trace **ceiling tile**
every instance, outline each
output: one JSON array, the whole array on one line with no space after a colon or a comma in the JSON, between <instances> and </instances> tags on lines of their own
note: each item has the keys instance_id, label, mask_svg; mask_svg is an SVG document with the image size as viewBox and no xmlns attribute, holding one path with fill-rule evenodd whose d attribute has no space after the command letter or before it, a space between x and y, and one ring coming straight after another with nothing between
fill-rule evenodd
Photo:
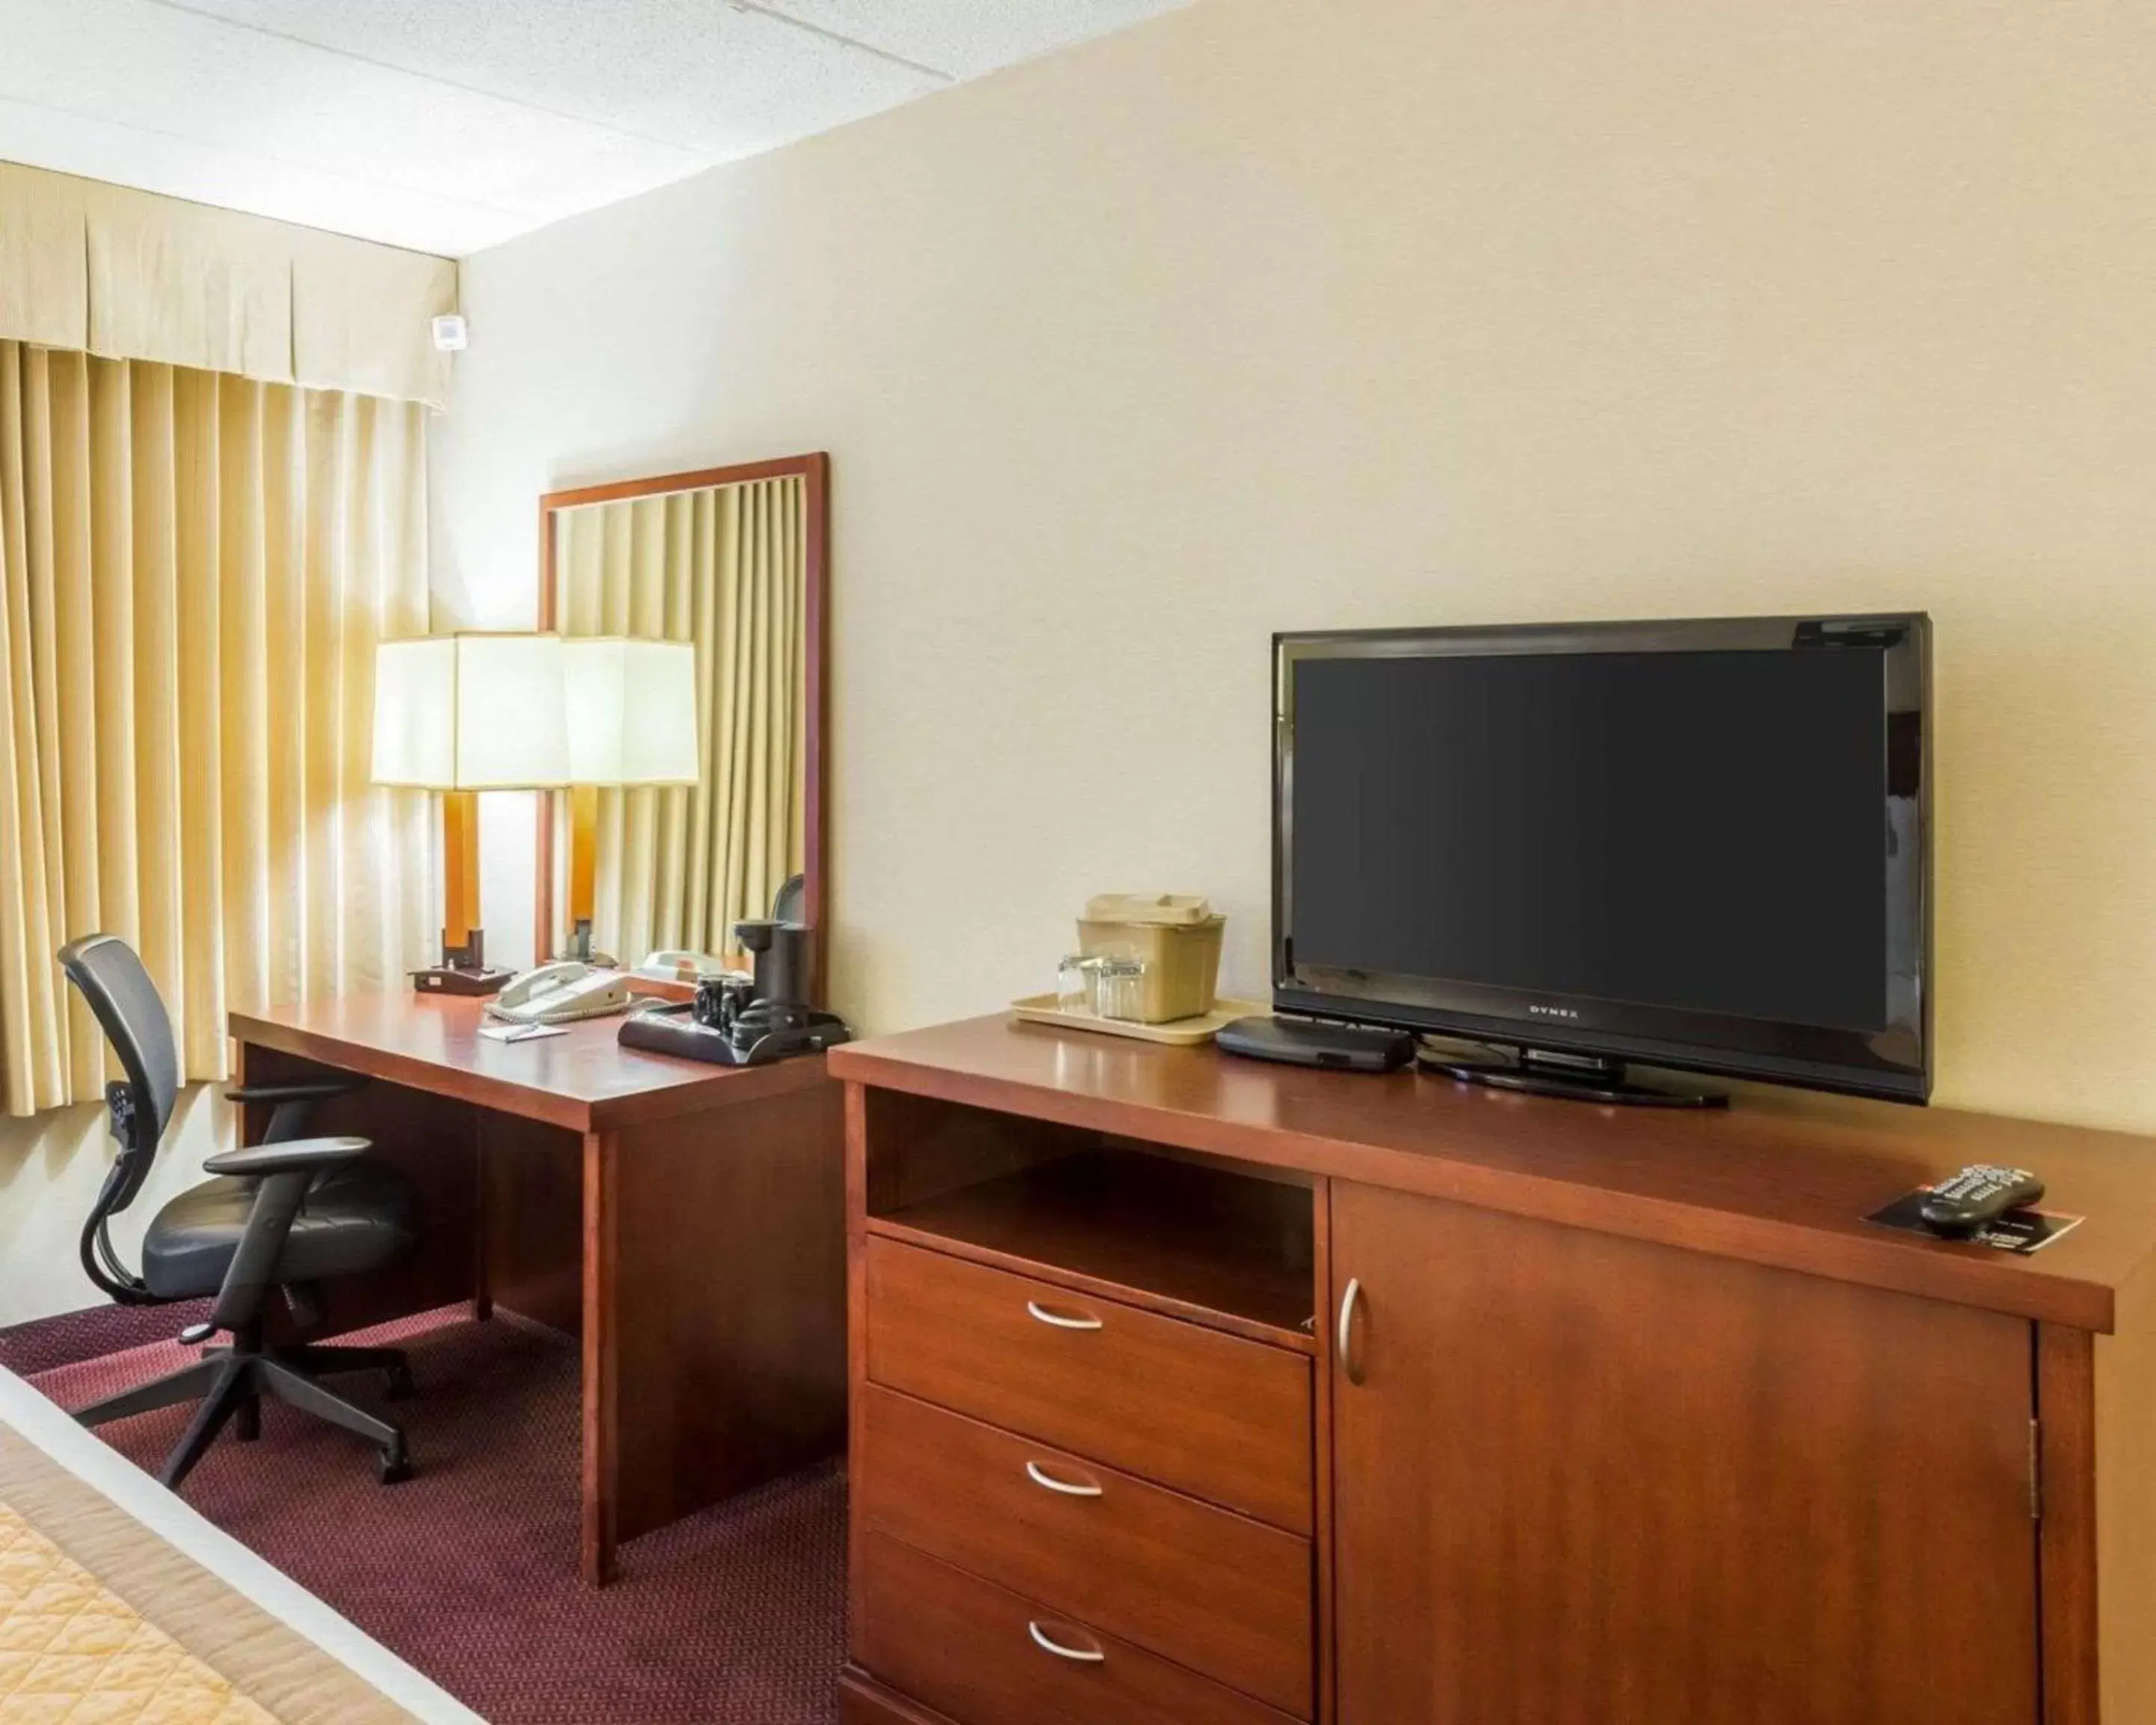
<instances>
[{"instance_id":1,"label":"ceiling tile","mask_svg":"<svg viewBox=\"0 0 2156 1725\"><path fill-rule=\"evenodd\" d=\"M71 0L64 7L29 0L0 0L1 97L380 186L439 194L547 219L619 198L705 166L696 153L183 13L151 0Z\"/></svg>"},{"instance_id":2,"label":"ceiling tile","mask_svg":"<svg viewBox=\"0 0 2156 1725\"><path fill-rule=\"evenodd\" d=\"M1180 7L1186 0L757 0L757 4L839 35L868 44L912 62L937 68L960 79L971 77L1128 26Z\"/></svg>"},{"instance_id":3,"label":"ceiling tile","mask_svg":"<svg viewBox=\"0 0 2156 1725\"><path fill-rule=\"evenodd\" d=\"M0 157L457 256L555 220L889 108L964 78L1170 10L1181 0L0 0Z\"/></svg>"},{"instance_id":4,"label":"ceiling tile","mask_svg":"<svg viewBox=\"0 0 2156 1725\"><path fill-rule=\"evenodd\" d=\"M459 256L513 237L535 225L529 217L419 191L341 178L270 159L0 99L0 158L441 255Z\"/></svg>"},{"instance_id":5,"label":"ceiling tile","mask_svg":"<svg viewBox=\"0 0 2156 1725\"><path fill-rule=\"evenodd\" d=\"M942 87L949 81L760 11L711 0L186 0L188 9L619 129L634 136L694 150L712 161L734 158L846 122Z\"/></svg>"}]
</instances>

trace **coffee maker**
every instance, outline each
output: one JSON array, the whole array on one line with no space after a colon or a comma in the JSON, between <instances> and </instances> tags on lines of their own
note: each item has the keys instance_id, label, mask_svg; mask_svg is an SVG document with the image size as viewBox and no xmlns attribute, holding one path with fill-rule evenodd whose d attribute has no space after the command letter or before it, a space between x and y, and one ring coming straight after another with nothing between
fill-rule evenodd
<instances>
[{"instance_id":1,"label":"coffee maker","mask_svg":"<svg viewBox=\"0 0 2156 1725\"><path fill-rule=\"evenodd\" d=\"M808 1005L813 960L812 930L805 924L752 918L735 924L735 938L753 960L753 976L745 983L739 977L709 978L699 985L694 1014L698 1024L721 1034L735 1064L755 1064L797 1053L817 1052L850 1040L850 1031L839 1017Z\"/></svg>"},{"instance_id":2,"label":"coffee maker","mask_svg":"<svg viewBox=\"0 0 2156 1725\"><path fill-rule=\"evenodd\" d=\"M761 1064L795 1055L816 1053L853 1039L843 1019L808 1005L814 958L813 929L801 923L756 918L735 925L736 938L753 959L753 976L728 973L702 978L692 1002L649 1005L624 1020L618 1039L624 1045L725 1065Z\"/></svg>"}]
</instances>

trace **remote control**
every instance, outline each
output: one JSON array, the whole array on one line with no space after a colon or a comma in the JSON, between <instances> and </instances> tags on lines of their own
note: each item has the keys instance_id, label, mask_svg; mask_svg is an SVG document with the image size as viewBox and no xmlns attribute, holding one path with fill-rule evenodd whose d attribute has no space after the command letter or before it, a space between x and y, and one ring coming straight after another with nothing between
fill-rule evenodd
<instances>
[{"instance_id":1,"label":"remote control","mask_svg":"<svg viewBox=\"0 0 2156 1725\"><path fill-rule=\"evenodd\" d=\"M1931 1190L1921 1204L1919 1214L1925 1225L1940 1234L1958 1237L1972 1235L2009 1210L2033 1204L2045 1194L2044 1183L2027 1170L1979 1164L1969 1166Z\"/></svg>"}]
</instances>

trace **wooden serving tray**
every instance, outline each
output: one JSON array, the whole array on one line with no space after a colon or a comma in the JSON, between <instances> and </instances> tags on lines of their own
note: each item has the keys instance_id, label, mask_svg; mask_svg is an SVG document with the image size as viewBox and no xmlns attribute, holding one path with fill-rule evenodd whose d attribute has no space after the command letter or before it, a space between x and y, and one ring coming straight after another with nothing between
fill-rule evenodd
<instances>
[{"instance_id":1,"label":"wooden serving tray","mask_svg":"<svg viewBox=\"0 0 2156 1725\"><path fill-rule=\"evenodd\" d=\"M1051 993L1021 998L1012 1002L1012 1010L1023 1021L1075 1028L1169 1045L1194 1045L1211 1041L1219 1030L1239 1018L1270 1014L1269 1004L1224 998L1217 999L1213 1010L1202 1015L1152 1024L1103 1018L1086 1010L1069 1011L1060 1007L1058 995Z\"/></svg>"}]
</instances>

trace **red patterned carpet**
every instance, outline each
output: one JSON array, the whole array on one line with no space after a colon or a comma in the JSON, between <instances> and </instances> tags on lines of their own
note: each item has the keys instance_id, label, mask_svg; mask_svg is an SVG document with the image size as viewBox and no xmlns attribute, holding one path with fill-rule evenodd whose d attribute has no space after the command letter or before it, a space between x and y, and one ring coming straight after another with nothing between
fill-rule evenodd
<instances>
[{"instance_id":1,"label":"red patterned carpet","mask_svg":"<svg viewBox=\"0 0 2156 1725\"><path fill-rule=\"evenodd\" d=\"M625 1545L619 1583L595 1594L576 1582L578 1510L577 1353L560 1338L506 1319L480 1325L450 1314L388 1327L411 1350L418 1395L395 1408L409 1435L417 1476L390 1489L376 1483L372 1452L358 1440L267 1403L258 1445L220 1440L186 1483L194 1507L497 1725L829 1725L843 1646L844 1484L835 1465L792 1477ZM76 1407L184 1363L189 1353L167 1341L40 1371L31 1381L63 1406ZM136 1462L153 1469L184 1425L187 1410L176 1408L101 1428L100 1435ZM365 1399L365 1378L345 1380Z\"/></svg>"}]
</instances>

